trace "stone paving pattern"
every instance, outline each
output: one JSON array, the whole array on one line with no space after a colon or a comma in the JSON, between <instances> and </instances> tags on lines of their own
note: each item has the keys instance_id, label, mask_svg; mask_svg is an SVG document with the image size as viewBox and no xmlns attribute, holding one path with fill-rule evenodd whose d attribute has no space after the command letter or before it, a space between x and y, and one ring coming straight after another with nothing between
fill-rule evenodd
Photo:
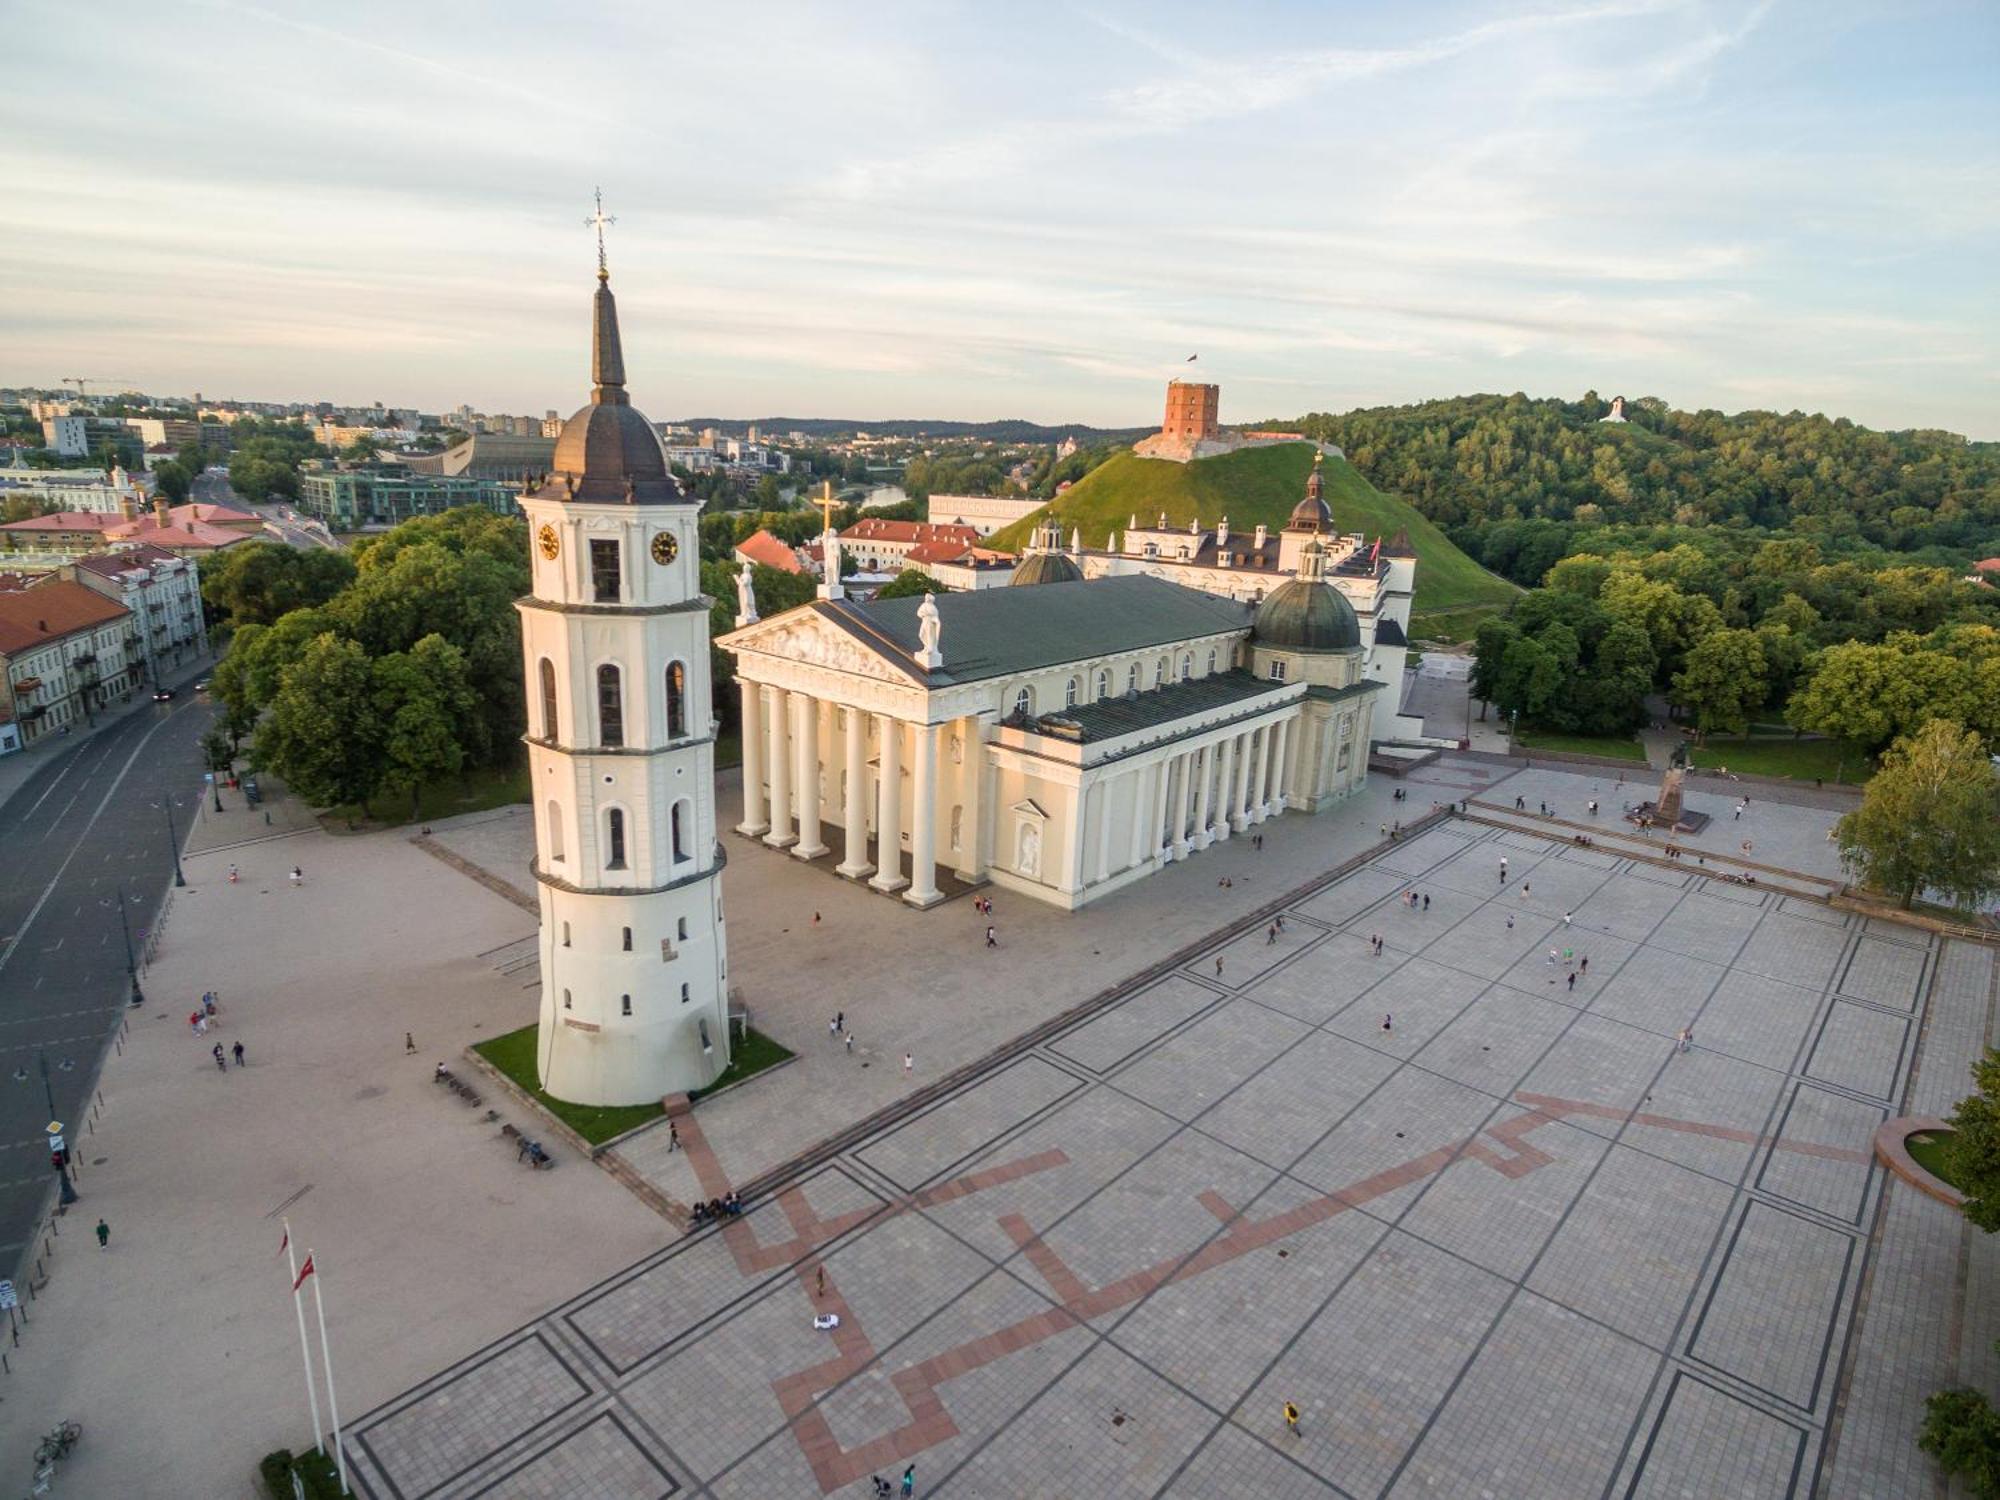
<instances>
[{"instance_id":1,"label":"stone paving pattern","mask_svg":"<svg viewBox=\"0 0 2000 1500\"><path fill-rule=\"evenodd\" d=\"M922 1495L1679 1497L1931 1494L1936 1482L1911 1443L1911 1412L1945 1360L1985 1359L1994 1329L1956 1326L1956 1264L1968 1241L1945 1208L1888 1182L1868 1143L1885 1114L1948 1109L1992 1023L1995 954L1788 898L1461 821L1405 844L1294 906L1276 943L1261 924L836 1157L726 1226L696 1233L358 1421L360 1490L376 1498L864 1495L914 1461ZM728 1181L696 1114L682 1124L687 1170L718 1193ZM1972 1278L1990 1286L1996 1267L1973 1246Z\"/></svg>"}]
</instances>

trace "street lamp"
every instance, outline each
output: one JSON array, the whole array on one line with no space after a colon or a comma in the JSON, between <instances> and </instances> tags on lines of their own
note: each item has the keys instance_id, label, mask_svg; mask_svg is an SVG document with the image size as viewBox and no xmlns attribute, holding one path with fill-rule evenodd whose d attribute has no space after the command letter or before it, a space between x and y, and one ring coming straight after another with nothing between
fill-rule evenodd
<instances>
[{"instance_id":1,"label":"street lamp","mask_svg":"<svg viewBox=\"0 0 2000 1500\"><path fill-rule=\"evenodd\" d=\"M145 1005L145 1000L137 974L135 954L127 915L124 887L120 882L117 896L130 990L129 1005L136 1008Z\"/></svg>"},{"instance_id":2,"label":"street lamp","mask_svg":"<svg viewBox=\"0 0 2000 1500\"><path fill-rule=\"evenodd\" d=\"M56 1146L60 1139L60 1125L57 1119L48 1060L44 1050L37 1048L37 1060L50 1116L51 1162L58 1175L60 1187L60 1203L65 1206L75 1203L78 1197L66 1168L66 1151ZM11 1076L18 1083L30 1082L32 1076L25 1066L16 1069ZM65 1058L56 1063L57 1070L67 1072L75 1068L74 1060Z\"/></svg>"},{"instance_id":3,"label":"street lamp","mask_svg":"<svg viewBox=\"0 0 2000 1500\"><path fill-rule=\"evenodd\" d=\"M180 862L180 849L177 831L172 814L173 799L170 795L163 792L160 805L165 815L169 833L170 849L174 863L174 885L178 888L185 887L186 883Z\"/></svg>"}]
</instances>

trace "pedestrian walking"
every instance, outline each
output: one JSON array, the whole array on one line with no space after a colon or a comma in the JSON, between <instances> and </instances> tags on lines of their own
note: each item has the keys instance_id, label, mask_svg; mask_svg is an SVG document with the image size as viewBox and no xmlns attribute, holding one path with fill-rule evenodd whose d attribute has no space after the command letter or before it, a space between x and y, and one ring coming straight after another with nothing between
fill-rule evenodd
<instances>
[{"instance_id":1,"label":"pedestrian walking","mask_svg":"<svg viewBox=\"0 0 2000 1500\"><path fill-rule=\"evenodd\" d=\"M1525 810L1525 804L1524 797L1517 795L1515 802L1515 810Z\"/></svg>"},{"instance_id":2,"label":"pedestrian walking","mask_svg":"<svg viewBox=\"0 0 2000 1500\"><path fill-rule=\"evenodd\" d=\"M1299 1411L1293 1403L1287 1401L1283 1404L1282 1412L1286 1428L1294 1438L1299 1435Z\"/></svg>"},{"instance_id":3,"label":"pedestrian walking","mask_svg":"<svg viewBox=\"0 0 2000 1500\"><path fill-rule=\"evenodd\" d=\"M1276 944L1278 933L1278 927L1275 921L1269 927L1267 931L1267 946Z\"/></svg>"},{"instance_id":4,"label":"pedestrian walking","mask_svg":"<svg viewBox=\"0 0 2000 1500\"><path fill-rule=\"evenodd\" d=\"M1280 913L1274 918L1274 924L1278 932L1282 935L1286 930L1284 914Z\"/></svg>"},{"instance_id":5,"label":"pedestrian walking","mask_svg":"<svg viewBox=\"0 0 2000 1500\"><path fill-rule=\"evenodd\" d=\"M233 1045L232 1050L236 1066L240 1068L245 1065L245 1045L239 1040Z\"/></svg>"},{"instance_id":6,"label":"pedestrian walking","mask_svg":"<svg viewBox=\"0 0 2000 1500\"><path fill-rule=\"evenodd\" d=\"M1386 1033L1392 1032L1392 1015L1386 1012L1381 1025L1381 1029Z\"/></svg>"},{"instance_id":7,"label":"pedestrian walking","mask_svg":"<svg viewBox=\"0 0 2000 1500\"><path fill-rule=\"evenodd\" d=\"M406 1045L406 1055L411 1055L416 1053L418 1049L414 1041L412 1032L406 1031L405 1041Z\"/></svg>"},{"instance_id":8,"label":"pedestrian walking","mask_svg":"<svg viewBox=\"0 0 2000 1500\"><path fill-rule=\"evenodd\" d=\"M302 869L295 865L290 872L289 880L292 888L300 888L303 880Z\"/></svg>"},{"instance_id":9,"label":"pedestrian walking","mask_svg":"<svg viewBox=\"0 0 2000 1500\"><path fill-rule=\"evenodd\" d=\"M108 1248L108 1242L110 1235L110 1230L107 1221L101 1217L94 1228L101 1250Z\"/></svg>"},{"instance_id":10,"label":"pedestrian walking","mask_svg":"<svg viewBox=\"0 0 2000 1500\"><path fill-rule=\"evenodd\" d=\"M1587 954L1580 959L1579 971L1587 975L1589 960Z\"/></svg>"},{"instance_id":11,"label":"pedestrian walking","mask_svg":"<svg viewBox=\"0 0 2000 1500\"><path fill-rule=\"evenodd\" d=\"M233 884L238 883L239 876L237 867L234 863L228 866L227 876L229 883Z\"/></svg>"},{"instance_id":12,"label":"pedestrian walking","mask_svg":"<svg viewBox=\"0 0 2000 1500\"><path fill-rule=\"evenodd\" d=\"M820 1265L816 1270L816 1296L823 1299L825 1292L825 1279L824 1266Z\"/></svg>"},{"instance_id":13,"label":"pedestrian walking","mask_svg":"<svg viewBox=\"0 0 2000 1500\"><path fill-rule=\"evenodd\" d=\"M1691 1041L1691 1029L1684 1026L1677 1035L1677 1050L1682 1053L1686 1053L1689 1049Z\"/></svg>"},{"instance_id":14,"label":"pedestrian walking","mask_svg":"<svg viewBox=\"0 0 2000 1500\"><path fill-rule=\"evenodd\" d=\"M836 1030L840 1032L845 1032L845 1023L844 1009L836 1013L835 1022Z\"/></svg>"},{"instance_id":15,"label":"pedestrian walking","mask_svg":"<svg viewBox=\"0 0 2000 1500\"><path fill-rule=\"evenodd\" d=\"M985 930L985 947L990 948L998 948L995 929L990 923Z\"/></svg>"},{"instance_id":16,"label":"pedestrian walking","mask_svg":"<svg viewBox=\"0 0 2000 1500\"><path fill-rule=\"evenodd\" d=\"M227 1063L222 1044L218 1041L212 1049L212 1055L219 1071L227 1072Z\"/></svg>"},{"instance_id":17,"label":"pedestrian walking","mask_svg":"<svg viewBox=\"0 0 2000 1500\"><path fill-rule=\"evenodd\" d=\"M1427 893L1422 896L1422 908L1426 913L1430 908L1431 901L1429 894Z\"/></svg>"},{"instance_id":18,"label":"pedestrian walking","mask_svg":"<svg viewBox=\"0 0 2000 1500\"><path fill-rule=\"evenodd\" d=\"M1224 957L1218 953L1215 959L1215 974L1217 978L1221 977L1224 970Z\"/></svg>"},{"instance_id":19,"label":"pedestrian walking","mask_svg":"<svg viewBox=\"0 0 2000 1500\"><path fill-rule=\"evenodd\" d=\"M913 1054L906 1051L903 1061L903 1070L906 1078L910 1077L913 1073L914 1063Z\"/></svg>"},{"instance_id":20,"label":"pedestrian walking","mask_svg":"<svg viewBox=\"0 0 2000 1500\"><path fill-rule=\"evenodd\" d=\"M1740 803L1733 809L1733 820L1740 820L1743 808Z\"/></svg>"},{"instance_id":21,"label":"pedestrian walking","mask_svg":"<svg viewBox=\"0 0 2000 1500\"><path fill-rule=\"evenodd\" d=\"M1558 960L1558 951L1552 947L1548 952L1546 962L1548 966L1555 966Z\"/></svg>"},{"instance_id":22,"label":"pedestrian walking","mask_svg":"<svg viewBox=\"0 0 2000 1500\"><path fill-rule=\"evenodd\" d=\"M1515 923L1511 913L1506 916L1506 928L1511 931L1514 927Z\"/></svg>"},{"instance_id":23,"label":"pedestrian walking","mask_svg":"<svg viewBox=\"0 0 2000 1500\"><path fill-rule=\"evenodd\" d=\"M203 999L203 1011L206 1017L213 1017L217 1015L217 1004L214 992L205 992Z\"/></svg>"},{"instance_id":24,"label":"pedestrian walking","mask_svg":"<svg viewBox=\"0 0 2000 1500\"><path fill-rule=\"evenodd\" d=\"M669 1119L669 1154L679 1150L680 1144L677 1123Z\"/></svg>"},{"instance_id":25,"label":"pedestrian walking","mask_svg":"<svg viewBox=\"0 0 2000 1500\"><path fill-rule=\"evenodd\" d=\"M1568 976L1567 983L1567 989L1572 992L1575 990L1577 975L1573 970Z\"/></svg>"},{"instance_id":26,"label":"pedestrian walking","mask_svg":"<svg viewBox=\"0 0 2000 1500\"><path fill-rule=\"evenodd\" d=\"M1564 913L1563 920L1565 926L1571 925L1573 913L1567 911Z\"/></svg>"},{"instance_id":27,"label":"pedestrian walking","mask_svg":"<svg viewBox=\"0 0 2000 1500\"><path fill-rule=\"evenodd\" d=\"M907 1467L902 1476L901 1483L901 1494L906 1500L914 1494L914 1462Z\"/></svg>"},{"instance_id":28,"label":"pedestrian walking","mask_svg":"<svg viewBox=\"0 0 2000 1500\"><path fill-rule=\"evenodd\" d=\"M844 1034L844 1044L846 1052L851 1056L854 1046L854 1034L850 1031Z\"/></svg>"},{"instance_id":29,"label":"pedestrian walking","mask_svg":"<svg viewBox=\"0 0 2000 1500\"><path fill-rule=\"evenodd\" d=\"M812 916L811 924L815 929L821 925L821 915L819 911L815 910Z\"/></svg>"},{"instance_id":30,"label":"pedestrian walking","mask_svg":"<svg viewBox=\"0 0 2000 1500\"><path fill-rule=\"evenodd\" d=\"M1531 882L1525 879L1521 888L1521 893L1524 899L1531 893Z\"/></svg>"},{"instance_id":31,"label":"pedestrian walking","mask_svg":"<svg viewBox=\"0 0 2000 1500\"><path fill-rule=\"evenodd\" d=\"M829 1019L829 1036L837 1038L840 1030L839 1019L836 1017Z\"/></svg>"}]
</instances>

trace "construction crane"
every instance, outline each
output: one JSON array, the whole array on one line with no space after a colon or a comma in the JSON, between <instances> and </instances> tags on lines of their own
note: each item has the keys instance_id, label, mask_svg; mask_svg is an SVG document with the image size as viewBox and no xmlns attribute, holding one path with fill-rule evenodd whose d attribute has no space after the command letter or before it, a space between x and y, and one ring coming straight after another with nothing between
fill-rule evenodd
<instances>
[{"instance_id":1,"label":"construction crane","mask_svg":"<svg viewBox=\"0 0 2000 1500\"><path fill-rule=\"evenodd\" d=\"M62 384L76 387L80 399L88 399L87 385L95 383L100 386L120 386L125 389L135 389L137 384L118 377L63 377Z\"/></svg>"}]
</instances>

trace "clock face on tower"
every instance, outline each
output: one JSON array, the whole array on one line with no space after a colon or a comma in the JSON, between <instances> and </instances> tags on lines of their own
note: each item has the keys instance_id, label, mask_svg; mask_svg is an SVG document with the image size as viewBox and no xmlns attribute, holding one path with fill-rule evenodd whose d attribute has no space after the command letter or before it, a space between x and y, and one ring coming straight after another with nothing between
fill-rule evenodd
<instances>
[{"instance_id":1,"label":"clock face on tower","mask_svg":"<svg viewBox=\"0 0 2000 1500\"><path fill-rule=\"evenodd\" d=\"M662 565L670 564L676 557L678 552L678 542L676 536L670 531L660 531L653 535L650 545L650 553L655 562Z\"/></svg>"},{"instance_id":2,"label":"clock face on tower","mask_svg":"<svg viewBox=\"0 0 2000 1500\"><path fill-rule=\"evenodd\" d=\"M544 558L551 561L555 560L560 550L560 543L558 535L552 525L544 523L537 534L538 546Z\"/></svg>"}]
</instances>

